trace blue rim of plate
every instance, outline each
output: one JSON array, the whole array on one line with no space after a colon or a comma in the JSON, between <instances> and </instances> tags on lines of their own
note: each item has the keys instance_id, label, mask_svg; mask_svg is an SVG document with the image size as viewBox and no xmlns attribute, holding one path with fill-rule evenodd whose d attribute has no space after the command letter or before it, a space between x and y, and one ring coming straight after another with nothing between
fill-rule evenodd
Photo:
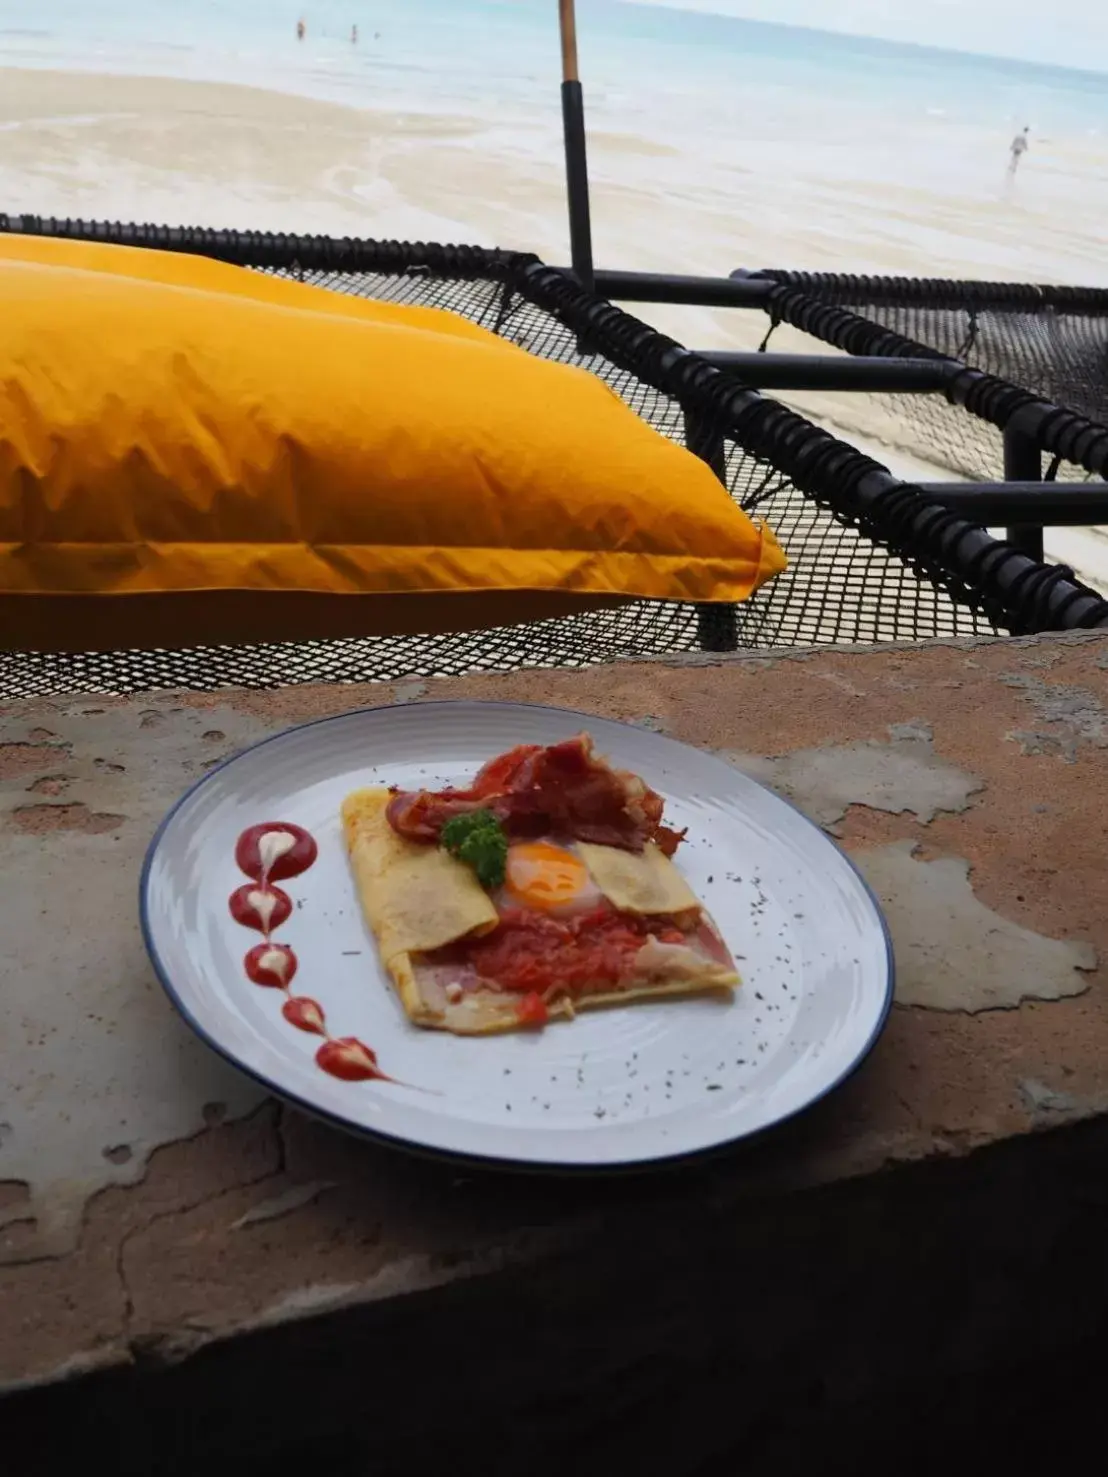
<instances>
[{"instance_id":1,"label":"blue rim of plate","mask_svg":"<svg viewBox=\"0 0 1108 1477\"><path fill-rule=\"evenodd\" d=\"M165 831L188 800L221 772L252 753L284 738L290 733L371 714L392 711L397 704L380 704L295 724L239 750L210 769L179 796L158 825L145 854L139 880L139 923L146 951L159 982L180 1016L204 1043L231 1066L261 1084L278 1099L293 1104L307 1115L350 1134L418 1157L479 1168L530 1174L581 1177L639 1174L687 1166L751 1144L805 1114L832 1095L854 1075L874 1049L888 1021L895 994L895 956L888 924L877 895L850 856L797 806L750 776L742 775L795 813L835 849L871 902L885 944L885 996L873 1029L849 1065L827 1086L801 1106L760 1127L693 1150L641 1160L574 1163L523 1160L437 1148L357 1123L292 1093L267 1076L247 1066L211 1035L192 1013L163 965L151 932L147 898L149 874ZM599 721L633 729L631 724L574 709L541 704L461 699L440 699L416 704L421 708L449 708L462 703L489 708L517 708L582 717L587 723ZM670 739L697 752L696 746Z\"/></svg>"}]
</instances>

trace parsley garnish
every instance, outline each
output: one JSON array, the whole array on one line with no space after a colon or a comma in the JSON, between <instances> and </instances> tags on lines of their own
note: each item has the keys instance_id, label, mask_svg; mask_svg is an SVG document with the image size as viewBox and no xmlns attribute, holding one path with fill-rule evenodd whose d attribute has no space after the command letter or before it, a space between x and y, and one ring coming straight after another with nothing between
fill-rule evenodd
<instances>
[{"instance_id":1,"label":"parsley garnish","mask_svg":"<svg viewBox=\"0 0 1108 1477\"><path fill-rule=\"evenodd\" d=\"M480 810L452 817L442 828L440 839L442 845L447 851L472 867L482 886L488 889L500 886L504 882L508 844L506 835L498 819L489 810Z\"/></svg>"}]
</instances>

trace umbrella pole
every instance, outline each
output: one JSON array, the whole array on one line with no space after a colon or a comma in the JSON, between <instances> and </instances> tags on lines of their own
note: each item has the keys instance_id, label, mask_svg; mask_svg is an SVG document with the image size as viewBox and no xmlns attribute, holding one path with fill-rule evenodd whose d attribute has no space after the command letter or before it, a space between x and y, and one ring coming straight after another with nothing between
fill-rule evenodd
<instances>
[{"instance_id":1,"label":"umbrella pole","mask_svg":"<svg viewBox=\"0 0 1108 1477\"><path fill-rule=\"evenodd\" d=\"M592 248L583 94L579 78L574 0L558 0L563 66L562 101L569 223L572 268L581 285L591 292L595 287Z\"/></svg>"}]
</instances>

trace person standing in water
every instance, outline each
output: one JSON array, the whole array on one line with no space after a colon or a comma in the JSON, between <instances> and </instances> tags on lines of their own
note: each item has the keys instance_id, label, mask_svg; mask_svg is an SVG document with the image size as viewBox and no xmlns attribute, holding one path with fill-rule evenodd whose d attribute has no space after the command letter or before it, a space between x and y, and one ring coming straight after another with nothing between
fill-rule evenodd
<instances>
[{"instance_id":1,"label":"person standing in water","mask_svg":"<svg viewBox=\"0 0 1108 1477\"><path fill-rule=\"evenodd\" d=\"M351 44L356 46L358 42L358 28L356 24L353 24L351 30Z\"/></svg>"},{"instance_id":2,"label":"person standing in water","mask_svg":"<svg viewBox=\"0 0 1108 1477\"><path fill-rule=\"evenodd\" d=\"M1025 126L1021 133L1014 138L1010 147L1011 156L1008 171L1010 177L1015 175L1022 157L1027 151L1029 147L1029 127Z\"/></svg>"},{"instance_id":3,"label":"person standing in water","mask_svg":"<svg viewBox=\"0 0 1108 1477\"><path fill-rule=\"evenodd\" d=\"M296 28L298 40L303 41L305 37L306 29L304 20L300 19L297 23L297 28Z\"/></svg>"}]
</instances>

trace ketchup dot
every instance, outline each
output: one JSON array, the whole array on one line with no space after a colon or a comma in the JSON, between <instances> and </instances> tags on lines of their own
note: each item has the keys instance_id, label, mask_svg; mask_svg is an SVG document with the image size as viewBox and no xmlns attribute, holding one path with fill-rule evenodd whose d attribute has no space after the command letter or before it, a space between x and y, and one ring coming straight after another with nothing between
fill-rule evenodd
<instances>
[{"instance_id":1,"label":"ketchup dot","mask_svg":"<svg viewBox=\"0 0 1108 1477\"><path fill-rule=\"evenodd\" d=\"M282 989L288 986L297 971L298 962L293 950L286 945L269 942L264 942L254 946L246 955L244 961L245 972L252 982L261 986Z\"/></svg>"},{"instance_id":2,"label":"ketchup dot","mask_svg":"<svg viewBox=\"0 0 1108 1477\"><path fill-rule=\"evenodd\" d=\"M229 900L229 907L232 917L242 925L264 933L271 933L288 919L292 912L292 900L282 889L270 886L264 889L257 883L247 883L235 890ZM274 899L273 907L266 923L258 910L256 899L258 894Z\"/></svg>"},{"instance_id":3,"label":"ketchup dot","mask_svg":"<svg viewBox=\"0 0 1108 1477\"><path fill-rule=\"evenodd\" d=\"M293 838L293 847L273 860L268 873L269 880L276 881L298 876L310 868L316 859L318 850L315 840L308 832L293 823L279 822L268 822L246 828L239 837L235 850L235 860L241 871L254 880L261 880L263 872L260 844L262 837L269 833L282 833Z\"/></svg>"},{"instance_id":4,"label":"ketchup dot","mask_svg":"<svg viewBox=\"0 0 1108 1477\"><path fill-rule=\"evenodd\" d=\"M291 997L282 1005L282 1014L288 1023L305 1032L324 1035L326 1030L324 1014L320 1005L309 997Z\"/></svg>"},{"instance_id":5,"label":"ketchup dot","mask_svg":"<svg viewBox=\"0 0 1108 1477\"><path fill-rule=\"evenodd\" d=\"M330 1040L324 1043L316 1053L317 1064L329 1074L346 1081L357 1081L383 1077L377 1066L376 1054L356 1038L348 1037Z\"/></svg>"}]
</instances>

